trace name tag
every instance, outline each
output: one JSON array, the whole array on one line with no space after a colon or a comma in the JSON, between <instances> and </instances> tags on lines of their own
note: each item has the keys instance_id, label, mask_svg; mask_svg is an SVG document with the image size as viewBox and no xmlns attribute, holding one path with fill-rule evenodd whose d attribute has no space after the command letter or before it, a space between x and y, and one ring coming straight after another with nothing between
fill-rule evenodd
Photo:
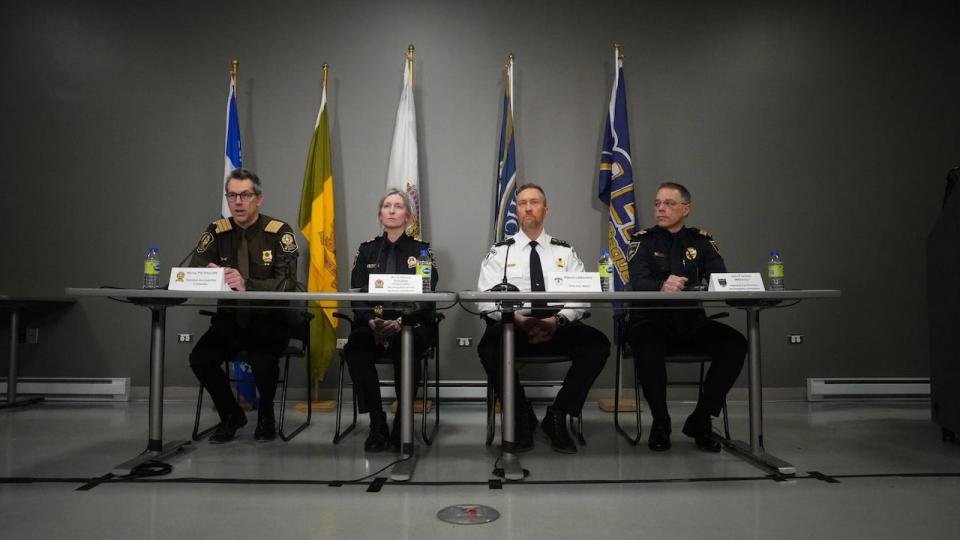
<instances>
[{"instance_id":1,"label":"name tag","mask_svg":"<svg viewBox=\"0 0 960 540\"><path fill-rule=\"evenodd\" d=\"M559 272L555 273L549 273L545 284L546 292L601 292L600 274L597 272Z\"/></svg>"},{"instance_id":2,"label":"name tag","mask_svg":"<svg viewBox=\"0 0 960 540\"><path fill-rule=\"evenodd\" d=\"M368 282L368 291L372 293L395 294L422 294L423 280L419 275L413 274L370 274Z\"/></svg>"},{"instance_id":3,"label":"name tag","mask_svg":"<svg viewBox=\"0 0 960 540\"><path fill-rule=\"evenodd\" d=\"M765 291L765 287L760 273L712 273L709 280L708 291L714 292L733 291Z\"/></svg>"},{"instance_id":4,"label":"name tag","mask_svg":"<svg viewBox=\"0 0 960 540\"><path fill-rule=\"evenodd\" d=\"M227 291L232 290L225 284L225 277L224 268L182 268L176 267L171 269L168 290L189 291Z\"/></svg>"}]
</instances>

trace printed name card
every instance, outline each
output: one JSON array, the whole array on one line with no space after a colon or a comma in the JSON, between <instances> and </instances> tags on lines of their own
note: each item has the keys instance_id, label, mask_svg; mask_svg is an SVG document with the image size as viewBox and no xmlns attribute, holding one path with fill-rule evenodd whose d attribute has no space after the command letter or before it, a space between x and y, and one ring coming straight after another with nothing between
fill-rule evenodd
<instances>
[{"instance_id":1,"label":"printed name card","mask_svg":"<svg viewBox=\"0 0 960 540\"><path fill-rule=\"evenodd\" d=\"M175 267L171 269L168 290L189 291L227 291L232 290L225 284L224 268L188 268Z\"/></svg>"},{"instance_id":2,"label":"printed name card","mask_svg":"<svg viewBox=\"0 0 960 540\"><path fill-rule=\"evenodd\" d=\"M423 294L423 280L419 275L413 274L369 274L368 289L369 293L394 294Z\"/></svg>"},{"instance_id":3,"label":"printed name card","mask_svg":"<svg viewBox=\"0 0 960 540\"><path fill-rule=\"evenodd\" d=\"M600 274L597 272L560 272L558 273L549 273L545 286L547 292L601 292Z\"/></svg>"},{"instance_id":4,"label":"printed name card","mask_svg":"<svg viewBox=\"0 0 960 540\"><path fill-rule=\"evenodd\" d=\"M708 291L714 292L765 291L765 287L760 273L711 273Z\"/></svg>"}]
</instances>

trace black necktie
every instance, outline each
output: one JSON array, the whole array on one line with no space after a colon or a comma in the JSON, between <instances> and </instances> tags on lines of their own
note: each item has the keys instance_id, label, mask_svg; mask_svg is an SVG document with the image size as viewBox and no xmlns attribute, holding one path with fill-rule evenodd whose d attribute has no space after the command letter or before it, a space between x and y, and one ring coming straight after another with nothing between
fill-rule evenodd
<instances>
[{"instance_id":1,"label":"black necktie","mask_svg":"<svg viewBox=\"0 0 960 540\"><path fill-rule=\"evenodd\" d=\"M389 274L393 274L398 273L396 268L397 264L396 257L396 244L388 242L387 254L384 268L385 272Z\"/></svg>"},{"instance_id":2,"label":"black necktie","mask_svg":"<svg viewBox=\"0 0 960 540\"><path fill-rule=\"evenodd\" d=\"M240 246L238 252L238 269L244 280L250 278L250 264L249 249L245 231L241 231L241 237ZM240 307L237 311L237 323L240 328L247 328L250 324L251 315L249 309ZM241 302L241 305L247 305L247 302Z\"/></svg>"},{"instance_id":3,"label":"black necktie","mask_svg":"<svg viewBox=\"0 0 960 540\"><path fill-rule=\"evenodd\" d=\"M536 292L541 291L545 291L545 285L543 272L541 262L536 250L538 242L534 240L529 243L530 247L530 257L529 262L531 281L531 291ZM536 317L541 317L545 315L546 309L546 302L542 301L534 301L532 304L532 315Z\"/></svg>"}]
</instances>

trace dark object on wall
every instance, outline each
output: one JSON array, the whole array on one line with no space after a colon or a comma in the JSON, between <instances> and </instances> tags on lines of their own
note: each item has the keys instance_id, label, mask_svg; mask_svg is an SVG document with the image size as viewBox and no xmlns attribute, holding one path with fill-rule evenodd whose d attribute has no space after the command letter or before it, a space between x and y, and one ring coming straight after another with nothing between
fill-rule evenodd
<instances>
[{"instance_id":1,"label":"dark object on wall","mask_svg":"<svg viewBox=\"0 0 960 540\"><path fill-rule=\"evenodd\" d=\"M931 346L931 405L932 420L941 426L943 439L954 442L960 429L960 348L960 284L955 276L960 267L960 189L955 189L960 173L960 169L955 168L949 171L942 209L927 240L927 274L929 321Z\"/></svg>"}]
</instances>

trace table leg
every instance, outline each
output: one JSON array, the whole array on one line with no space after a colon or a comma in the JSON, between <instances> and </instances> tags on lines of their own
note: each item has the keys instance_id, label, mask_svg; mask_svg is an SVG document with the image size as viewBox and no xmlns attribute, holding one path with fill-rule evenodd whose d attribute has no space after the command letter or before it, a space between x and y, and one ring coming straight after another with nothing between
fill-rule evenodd
<instances>
[{"instance_id":1,"label":"table leg","mask_svg":"<svg viewBox=\"0 0 960 540\"><path fill-rule=\"evenodd\" d=\"M164 348L166 306L160 305L150 305L151 315L150 379L149 386L149 429L147 449L140 455L115 467L113 471L114 475L128 475L139 465L149 461L162 461L171 455L179 452L182 447L190 444L190 441L172 441L164 445L162 439L163 398Z\"/></svg>"},{"instance_id":2,"label":"table leg","mask_svg":"<svg viewBox=\"0 0 960 540\"><path fill-rule=\"evenodd\" d=\"M0 404L0 409L7 408L20 407L36 403L43 400L43 397L36 397L19 400L17 400L17 371L19 339L20 317L19 309L15 307L11 308L10 325L9 364L7 383L7 398L6 403Z\"/></svg>"},{"instance_id":3,"label":"table leg","mask_svg":"<svg viewBox=\"0 0 960 540\"><path fill-rule=\"evenodd\" d=\"M505 480L523 480L524 472L516 452L515 423L516 404L514 395L515 381L514 337L515 333L514 316L513 311L503 311L502 316L502 358L501 375L502 383L501 396L503 416L502 429L502 451L500 462L503 467Z\"/></svg>"},{"instance_id":4,"label":"table leg","mask_svg":"<svg viewBox=\"0 0 960 540\"><path fill-rule=\"evenodd\" d=\"M401 457L407 458L395 466L391 473L391 479L397 481L407 481L411 479L415 465L415 452L413 440L413 425L414 377L413 322L404 321L401 332L401 371L400 378L401 382L399 410L398 411L401 416Z\"/></svg>"},{"instance_id":5,"label":"table leg","mask_svg":"<svg viewBox=\"0 0 960 540\"><path fill-rule=\"evenodd\" d=\"M750 444L740 441L725 441L726 448L735 454L761 468L771 470L784 475L796 475L795 466L765 452L762 429L762 389L759 315L761 308L757 307L748 307L746 311L747 318L748 346L749 414Z\"/></svg>"}]
</instances>

